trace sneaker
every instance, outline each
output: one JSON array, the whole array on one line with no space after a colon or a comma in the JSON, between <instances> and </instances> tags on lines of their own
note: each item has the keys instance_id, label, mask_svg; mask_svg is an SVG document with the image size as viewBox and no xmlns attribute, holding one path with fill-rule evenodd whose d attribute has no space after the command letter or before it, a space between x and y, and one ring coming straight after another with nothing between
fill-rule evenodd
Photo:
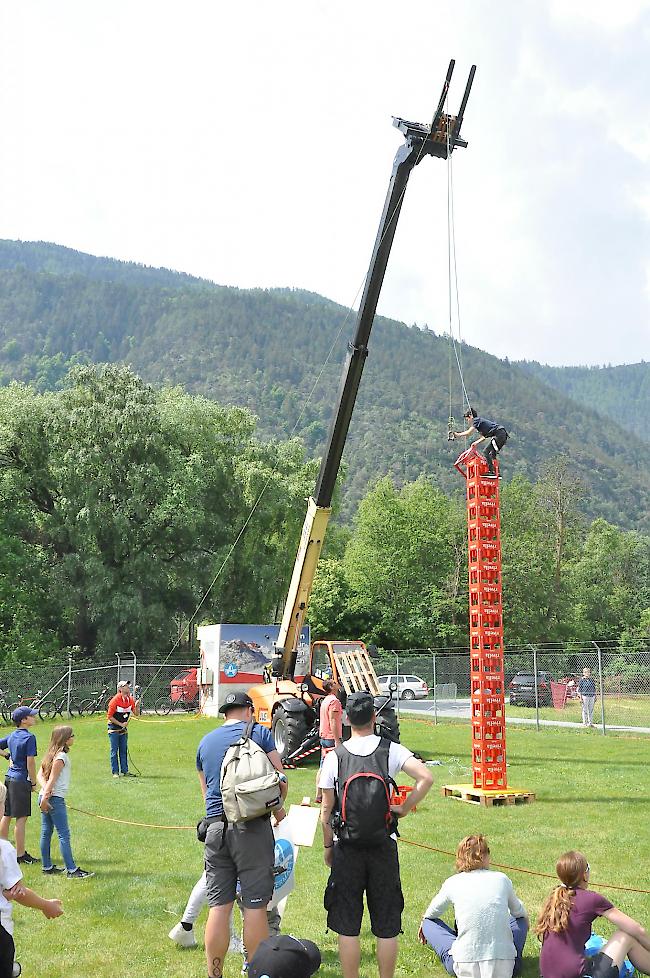
<instances>
[{"instance_id":1,"label":"sneaker","mask_svg":"<svg viewBox=\"0 0 650 978\"><path fill-rule=\"evenodd\" d=\"M40 863L41 860L33 856L26 851L23 855L17 857L17 862L23 864L33 864Z\"/></svg>"},{"instance_id":2,"label":"sneaker","mask_svg":"<svg viewBox=\"0 0 650 978\"><path fill-rule=\"evenodd\" d=\"M12 970L11 974L12 978L18 978L22 973L21 964L16 961L13 962Z\"/></svg>"},{"instance_id":3,"label":"sneaker","mask_svg":"<svg viewBox=\"0 0 650 978\"><path fill-rule=\"evenodd\" d=\"M85 871L78 867L78 868L73 871L67 871L67 879L83 879L92 877L95 875L93 872L89 872Z\"/></svg>"},{"instance_id":4,"label":"sneaker","mask_svg":"<svg viewBox=\"0 0 650 978\"><path fill-rule=\"evenodd\" d=\"M133 778L137 777L137 775L131 772L129 772L127 771L122 774L123 777L128 777Z\"/></svg>"},{"instance_id":5,"label":"sneaker","mask_svg":"<svg viewBox=\"0 0 650 978\"><path fill-rule=\"evenodd\" d=\"M183 927L181 922L180 922L172 928L168 935L169 938L177 943L180 947L188 948L197 946L197 943L193 929L187 930Z\"/></svg>"},{"instance_id":6,"label":"sneaker","mask_svg":"<svg viewBox=\"0 0 650 978\"><path fill-rule=\"evenodd\" d=\"M111 776L115 779L117 779L119 778L119 774L115 773Z\"/></svg>"},{"instance_id":7,"label":"sneaker","mask_svg":"<svg viewBox=\"0 0 650 978\"><path fill-rule=\"evenodd\" d=\"M55 865L50 866L52 867L44 868L42 869L42 873L48 875L62 874L67 871L63 867L59 867Z\"/></svg>"}]
</instances>

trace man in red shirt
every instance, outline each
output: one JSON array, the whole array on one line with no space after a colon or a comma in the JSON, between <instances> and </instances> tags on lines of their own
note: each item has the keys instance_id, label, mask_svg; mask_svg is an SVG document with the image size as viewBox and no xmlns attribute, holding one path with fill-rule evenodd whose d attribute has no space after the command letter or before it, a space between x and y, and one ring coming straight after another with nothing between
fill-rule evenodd
<instances>
[{"instance_id":1,"label":"man in red shirt","mask_svg":"<svg viewBox=\"0 0 650 978\"><path fill-rule=\"evenodd\" d=\"M117 693L109 702L107 714L111 768L113 777L125 776L134 777L128 770L128 739L127 726L131 715L137 715L137 705L131 694L130 683L126 681L120 681L117 686Z\"/></svg>"}]
</instances>

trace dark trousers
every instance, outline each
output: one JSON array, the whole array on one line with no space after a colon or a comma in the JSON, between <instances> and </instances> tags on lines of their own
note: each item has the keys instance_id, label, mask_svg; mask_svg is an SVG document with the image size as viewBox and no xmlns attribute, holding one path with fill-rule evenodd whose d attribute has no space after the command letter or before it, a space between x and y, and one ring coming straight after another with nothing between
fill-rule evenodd
<instances>
[{"instance_id":1,"label":"dark trousers","mask_svg":"<svg viewBox=\"0 0 650 978\"><path fill-rule=\"evenodd\" d=\"M422 930L427 942L438 956L443 966L450 975L455 975L453 958L450 948L457 936L456 932L443 921L437 918L422 920ZM528 924L525 917L517 918L510 916L510 922L516 953L516 958L514 964L513 976L520 975L522 964L522 955L528 931Z\"/></svg>"},{"instance_id":2,"label":"dark trousers","mask_svg":"<svg viewBox=\"0 0 650 978\"><path fill-rule=\"evenodd\" d=\"M124 774L128 773L128 754L127 750L128 740L128 736L127 732L109 731L110 755L111 769L113 774Z\"/></svg>"},{"instance_id":3,"label":"dark trousers","mask_svg":"<svg viewBox=\"0 0 650 978\"><path fill-rule=\"evenodd\" d=\"M488 445L484 453L484 457L488 465L490 472L494 472L493 461L496 456L505 444L508 438L508 434L504 428L499 428L491 438L489 438Z\"/></svg>"},{"instance_id":4,"label":"dark trousers","mask_svg":"<svg viewBox=\"0 0 650 978\"><path fill-rule=\"evenodd\" d=\"M15 947L13 937L0 924L0 978L12 978L15 951Z\"/></svg>"}]
</instances>

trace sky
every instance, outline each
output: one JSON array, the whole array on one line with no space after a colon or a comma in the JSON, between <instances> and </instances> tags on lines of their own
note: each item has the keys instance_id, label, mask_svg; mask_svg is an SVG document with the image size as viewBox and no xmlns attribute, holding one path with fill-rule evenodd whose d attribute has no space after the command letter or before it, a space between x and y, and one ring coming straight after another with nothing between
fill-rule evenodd
<instances>
[{"instance_id":1,"label":"sky","mask_svg":"<svg viewBox=\"0 0 650 978\"><path fill-rule=\"evenodd\" d=\"M295 287L317 292L346 306L356 305L364 281L396 151L404 140L391 116L430 122L450 58L456 58L449 108L457 109L471 64L478 67L461 134L470 144L452 155L459 314L453 313L453 334L499 357L563 364L632 363L650 357L650 0L377 0L237 0L154 0L22 0L0 6L0 238L51 241L90 253L168 267L239 287ZM426 157L411 175L379 305L381 314L443 333L449 329L448 293L447 162Z\"/></svg>"}]
</instances>

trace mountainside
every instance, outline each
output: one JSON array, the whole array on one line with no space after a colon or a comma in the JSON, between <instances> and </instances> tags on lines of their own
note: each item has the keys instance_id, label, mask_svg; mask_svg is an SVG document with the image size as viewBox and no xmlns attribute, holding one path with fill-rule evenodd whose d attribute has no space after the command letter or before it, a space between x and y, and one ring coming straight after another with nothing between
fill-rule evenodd
<instances>
[{"instance_id":1,"label":"mountainside","mask_svg":"<svg viewBox=\"0 0 650 978\"><path fill-rule=\"evenodd\" d=\"M524 361L517 364L544 382L555 388L588 410L594 410L630 431L641 433L641 419L647 418L650 411L650 362L604 367L553 367L533 362Z\"/></svg>"},{"instance_id":2,"label":"mountainside","mask_svg":"<svg viewBox=\"0 0 650 978\"><path fill-rule=\"evenodd\" d=\"M152 383L177 384L225 403L247 406L257 414L262 435L282 438L294 431L303 437L311 453L321 452L338 391L340 371L355 320L346 310L321 296L294 290L243 290L223 287L172 272L98 258L50 245L0 241L0 383L18 379L46 389L60 385L71 363L125 361ZM462 346L463 375L474 405L482 413L503 423L512 435L502 456L505 479L520 471L534 479L545 461L560 452L568 452L587 487L584 510L624 526L650 531L650 479L642 440L615 422L585 410L586 395L577 404L543 371L556 369L501 361L474 348ZM344 512L349 515L369 484L387 473L402 483L424 473L448 491L461 491L461 483L451 464L462 445L446 442L449 401L449 347L444 337L379 317L376 322L345 455ZM453 378L455 425L461 427L460 385L456 371Z\"/></svg>"}]
</instances>

